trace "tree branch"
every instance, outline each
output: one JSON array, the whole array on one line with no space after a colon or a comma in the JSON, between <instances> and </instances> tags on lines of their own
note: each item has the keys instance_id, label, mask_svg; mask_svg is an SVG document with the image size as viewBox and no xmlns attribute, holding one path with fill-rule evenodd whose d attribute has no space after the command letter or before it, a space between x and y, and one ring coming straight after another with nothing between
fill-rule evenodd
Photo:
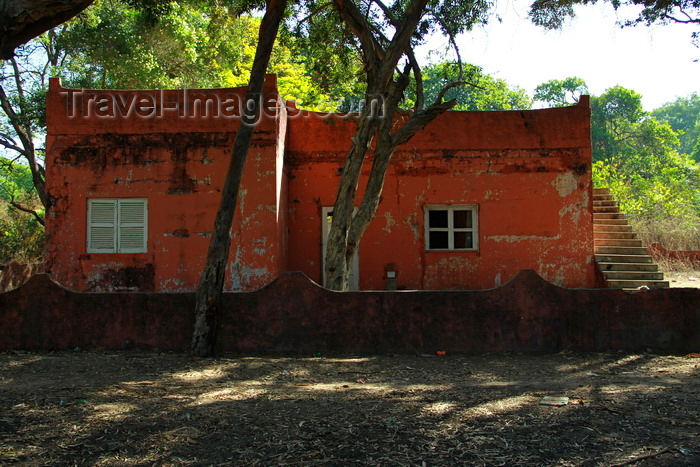
<instances>
[{"instance_id":1,"label":"tree branch","mask_svg":"<svg viewBox=\"0 0 700 467\"><path fill-rule=\"evenodd\" d=\"M422 16L428 0L411 0L407 7L394 35L391 42L387 48L388 54L384 63L382 76L386 83L390 79L392 72L402 55L404 55L409 47L412 36Z\"/></svg>"},{"instance_id":2,"label":"tree branch","mask_svg":"<svg viewBox=\"0 0 700 467\"><path fill-rule=\"evenodd\" d=\"M457 104L456 100L452 100L445 102L437 102L417 113L400 129L392 136L392 144L398 146L405 143L412 138L415 133L431 122L438 116L443 113L452 108Z\"/></svg>"},{"instance_id":3,"label":"tree branch","mask_svg":"<svg viewBox=\"0 0 700 467\"><path fill-rule=\"evenodd\" d=\"M23 156L27 159L32 175L33 183L41 201L45 207L47 203L45 188L44 169L37 163L34 145L31 136L31 132L22 126L21 120L14 110L1 83L0 86L0 105L10 121L13 128L17 134L24 149Z\"/></svg>"},{"instance_id":4,"label":"tree branch","mask_svg":"<svg viewBox=\"0 0 700 467\"><path fill-rule=\"evenodd\" d=\"M0 133L0 138L1 138L9 142L9 144L16 145L16 143L14 139L11 135L4 133Z\"/></svg>"},{"instance_id":5,"label":"tree branch","mask_svg":"<svg viewBox=\"0 0 700 467\"><path fill-rule=\"evenodd\" d=\"M677 23L686 24L700 23L700 18L694 18L689 14L685 11L681 9L679 13L684 15L688 19L680 19L673 16L669 13L666 13L662 16L666 19L673 21Z\"/></svg>"},{"instance_id":6,"label":"tree branch","mask_svg":"<svg viewBox=\"0 0 700 467\"><path fill-rule=\"evenodd\" d=\"M314 17L319 14L324 10L332 6L332 3L326 3L324 4L323 4L317 9L312 12L308 15L297 22L297 26L296 31L299 32L299 29L300 25L308 21Z\"/></svg>"},{"instance_id":7,"label":"tree branch","mask_svg":"<svg viewBox=\"0 0 700 467\"><path fill-rule=\"evenodd\" d=\"M635 464L643 460L655 457L672 451L672 448L666 448L650 454L649 454L636 457L620 463L613 464L609 467L621 467L626 466L631 464Z\"/></svg>"},{"instance_id":8,"label":"tree branch","mask_svg":"<svg viewBox=\"0 0 700 467\"><path fill-rule=\"evenodd\" d=\"M18 64L14 57L10 59L13 68L15 84L17 92L19 99L19 105L20 109L26 109L26 102L23 88L21 78L21 73L19 69ZM28 131L28 135L31 139L32 136L30 131Z\"/></svg>"},{"instance_id":9,"label":"tree branch","mask_svg":"<svg viewBox=\"0 0 700 467\"><path fill-rule=\"evenodd\" d=\"M89 6L95 0L65 0L61 1L51 0L14 0L0 2L0 59L10 59L14 54L14 49L46 31L68 20Z\"/></svg>"},{"instance_id":10,"label":"tree branch","mask_svg":"<svg viewBox=\"0 0 700 467\"><path fill-rule=\"evenodd\" d=\"M365 64L368 68L368 76L378 76L384 53L383 49L371 32L373 28L355 4L353 0L333 0L336 9L345 23L360 41L365 59Z\"/></svg>"},{"instance_id":11,"label":"tree branch","mask_svg":"<svg viewBox=\"0 0 700 467\"><path fill-rule=\"evenodd\" d=\"M24 149L11 143L4 139L0 139L0 145L6 148L7 149L14 151L21 155L26 157L26 153Z\"/></svg>"},{"instance_id":12,"label":"tree branch","mask_svg":"<svg viewBox=\"0 0 700 467\"><path fill-rule=\"evenodd\" d=\"M33 147L33 144L30 136L21 125L21 118L17 115L12 106L2 84L0 84L0 105L7 116L10 123L17 134L24 148Z\"/></svg>"},{"instance_id":13,"label":"tree branch","mask_svg":"<svg viewBox=\"0 0 700 467\"><path fill-rule=\"evenodd\" d=\"M436 98L435 103L439 104L440 103L441 103L445 95L450 89L463 85L468 84L467 82L463 81L457 81L459 82L454 82L447 85L441 90ZM475 85L474 85L474 87L479 87Z\"/></svg>"},{"instance_id":14,"label":"tree branch","mask_svg":"<svg viewBox=\"0 0 700 467\"><path fill-rule=\"evenodd\" d=\"M12 206L21 211L27 213L32 214L36 219L42 226L45 225L44 220L36 211L30 208L24 206L17 202L16 202L13 197L9 202Z\"/></svg>"},{"instance_id":15,"label":"tree branch","mask_svg":"<svg viewBox=\"0 0 700 467\"><path fill-rule=\"evenodd\" d=\"M415 106L417 110L422 110L425 104L424 89L421 70L414 53L413 49L410 46L407 51L407 56L413 70L414 78L416 82L416 101ZM380 0L371 0L370 3L376 4L382 10L389 20L390 24L398 28L398 22L389 8Z\"/></svg>"},{"instance_id":16,"label":"tree branch","mask_svg":"<svg viewBox=\"0 0 700 467\"><path fill-rule=\"evenodd\" d=\"M425 99L424 88L421 69L417 61L414 53L412 49L409 49L408 58L412 68L415 81L416 81L416 97L415 108L419 111L424 109L425 103Z\"/></svg>"},{"instance_id":17,"label":"tree branch","mask_svg":"<svg viewBox=\"0 0 700 467\"><path fill-rule=\"evenodd\" d=\"M242 176L253 135L256 118L260 113L261 95L264 88L265 74L284 14L288 0L267 0L265 12L260 24L256 49L250 74L249 84L245 100L253 103L252 108L245 104L240 126L237 129L231 157L222 189L220 205L216 215L213 232L205 264L195 298L195 324L191 348L193 354L197 356L211 356L215 349L216 330L231 240L231 230Z\"/></svg>"}]
</instances>

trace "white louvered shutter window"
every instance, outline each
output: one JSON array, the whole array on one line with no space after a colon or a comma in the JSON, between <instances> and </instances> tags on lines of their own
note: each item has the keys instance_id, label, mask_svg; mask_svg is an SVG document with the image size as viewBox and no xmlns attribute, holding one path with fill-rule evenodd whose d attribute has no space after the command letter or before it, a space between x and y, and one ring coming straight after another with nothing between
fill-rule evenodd
<instances>
[{"instance_id":1,"label":"white louvered shutter window","mask_svg":"<svg viewBox=\"0 0 700 467\"><path fill-rule=\"evenodd\" d=\"M116 252L117 240L117 200L109 199L100 199L98 200L89 200L88 207L88 240L87 253L112 253Z\"/></svg>"},{"instance_id":2,"label":"white louvered shutter window","mask_svg":"<svg viewBox=\"0 0 700 467\"><path fill-rule=\"evenodd\" d=\"M121 253L141 253L146 252L147 228L147 203L145 199L124 199L119 201L119 211L118 215L119 225L119 234L118 251Z\"/></svg>"},{"instance_id":3,"label":"white louvered shutter window","mask_svg":"<svg viewBox=\"0 0 700 467\"><path fill-rule=\"evenodd\" d=\"M87 253L145 253L147 249L147 199L130 199L88 199L88 230L87 234L88 240Z\"/></svg>"}]
</instances>

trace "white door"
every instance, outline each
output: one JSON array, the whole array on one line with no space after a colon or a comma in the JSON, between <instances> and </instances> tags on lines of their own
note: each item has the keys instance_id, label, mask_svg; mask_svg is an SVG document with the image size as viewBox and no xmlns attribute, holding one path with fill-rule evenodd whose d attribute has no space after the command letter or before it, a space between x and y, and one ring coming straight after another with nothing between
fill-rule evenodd
<instances>
[{"instance_id":1,"label":"white door","mask_svg":"<svg viewBox=\"0 0 700 467\"><path fill-rule=\"evenodd\" d=\"M322 271L323 285L326 286L325 261L327 240L332 220L333 211L333 207L323 207L322 210ZM349 280L349 290L354 291L359 290L359 245L356 250L350 267Z\"/></svg>"}]
</instances>

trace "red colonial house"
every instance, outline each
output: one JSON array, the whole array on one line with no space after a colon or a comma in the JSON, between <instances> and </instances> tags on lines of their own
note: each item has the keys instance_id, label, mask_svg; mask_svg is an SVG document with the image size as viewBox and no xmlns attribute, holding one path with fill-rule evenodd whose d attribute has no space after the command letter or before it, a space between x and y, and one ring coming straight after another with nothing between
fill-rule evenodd
<instances>
[{"instance_id":1,"label":"red colonial house","mask_svg":"<svg viewBox=\"0 0 700 467\"><path fill-rule=\"evenodd\" d=\"M488 289L510 281L521 269L533 269L549 282L566 287L594 287L596 283L593 240L590 117L587 97L569 108L498 112L446 112L396 152L386 177L381 204L359 247L352 282L357 289ZM47 188L51 202L46 221L46 269L59 284L79 291L193 291L202 270L235 134L240 123L238 114L245 89L138 91L88 91L62 88L58 79L52 79L48 95L46 160ZM226 282L227 291L250 291L264 286L285 271L300 271L322 284L324 240L344 158L356 124L352 118L284 108L277 95L275 76L268 76L265 89L265 111L256 128L239 195ZM360 184L360 193L369 172L368 166Z\"/></svg>"}]
</instances>

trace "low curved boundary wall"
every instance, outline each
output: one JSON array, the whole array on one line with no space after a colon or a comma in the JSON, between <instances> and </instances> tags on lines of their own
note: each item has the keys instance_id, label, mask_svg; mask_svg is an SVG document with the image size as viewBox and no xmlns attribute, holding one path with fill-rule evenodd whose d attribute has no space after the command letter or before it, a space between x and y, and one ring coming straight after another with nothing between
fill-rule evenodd
<instances>
[{"instance_id":1,"label":"low curved boundary wall","mask_svg":"<svg viewBox=\"0 0 700 467\"><path fill-rule=\"evenodd\" d=\"M668 250L658 243L652 243L648 248L649 253L656 258L665 258L667 259L685 261L690 263L695 267L700 267L700 250Z\"/></svg>"},{"instance_id":2,"label":"low curved boundary wall","mask_svg":"<svg viewBox=\"0 0 700 467\"><path fill-rule=\"evenodd\" d=\"M331 292L318 286L301 273L285 273L272 283L256 292L225 294L219 327L217 347L220 351L302 351L407 352L558 351L566 349L595 351L652 349L665 352L696 352L700 350L700 289L664 289L632 293L609 289L563 289L546 282L533 271L527 269L499 288L481 291ZM0 349L118 349L134 347L167 350L184 350L189 348L193 324L194 293L76 293L55 284L47 275L34 275L22 288L0 294Z\"/></svg>"}]
</instances>

